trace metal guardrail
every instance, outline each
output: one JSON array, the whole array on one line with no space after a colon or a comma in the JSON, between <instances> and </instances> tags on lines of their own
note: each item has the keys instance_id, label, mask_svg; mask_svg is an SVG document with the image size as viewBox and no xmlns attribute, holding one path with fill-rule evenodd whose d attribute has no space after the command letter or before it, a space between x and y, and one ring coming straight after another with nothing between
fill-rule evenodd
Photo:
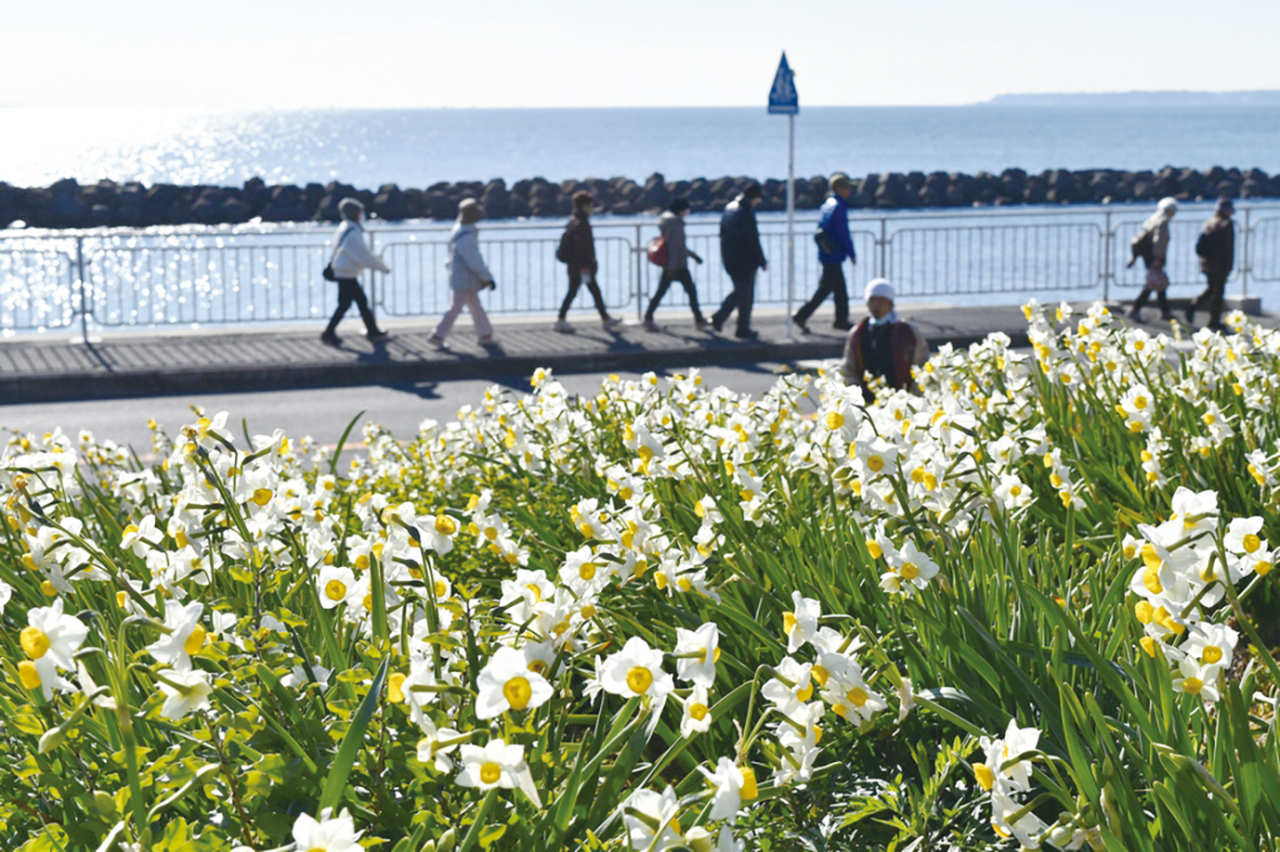
<instances>
[{"instance_id":1,"label":"metal guardrail","mask_svg":"<svg viewBox=\"0 0 1280 852\"><path fill-rule=\"evenodd\" d=\"M89 329L319 320L333 310L333 286L319 275L330 255L331 227L284 228L243 226L219 229L184 228L0 234L0 334L75 328L87 336ZM1149 209L1026 210L850 215L850 227L859 259L857 278L890 277L901 298L1046 293L1083 298L1090 292L1104 298L1136 295L1144 280L1142 265L1127 269L1130 242ZM554 260L563 222L494 223L481 226L482 251L500 286L483 297L494 314L557 311L566 288L564 267ZM384 257L394 274L368 276L371 299L382 313L397 316L433 316L444 312L451 300L445 267L449 225L369 227L370 246ZM594 223L601 289L611 311L633 310L641 316L662 272L645 259L645 246L658 233L654 220L614 222L602 217ZM1243 296L1251 283L1280 283L1280 206L1242 205L1237 216L1236 281ZM732 288L719 260L718 221L697 216L686 221L689 247L707 262L692 269L703 305L716 305ZM1194 206L1172 221L1168 271L1173 287L1203 286L1193 247L1203 218ZM766 256L774 261L756 282L758 304L787 303L785 222L762 215L759 228ZM794 304L807 297L821 273L811 238L817 219L811 214L797 221ZM667 307L686 304L682 288L673 288L664 301ZM574 304L575 310L591 307L585 289Z\"/></svg>"}]
</instances>

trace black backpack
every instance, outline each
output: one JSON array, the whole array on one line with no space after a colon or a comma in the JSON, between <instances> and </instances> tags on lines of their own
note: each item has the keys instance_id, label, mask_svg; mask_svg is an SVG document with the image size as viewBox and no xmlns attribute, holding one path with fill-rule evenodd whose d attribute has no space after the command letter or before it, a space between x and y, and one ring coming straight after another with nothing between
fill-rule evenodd
<instances>
[{"instance_id":1,"label":"black backpack","mask_svg":"<svg viewBox=\"0 0 1280 852\"><path fill-rule=\"evenodd\" d=\"M1145 228L1131 239L1131 250L1133 258L1141 258L1146 265L1150 266L1154 259L1154 233L1152 229Z\"/></svg>"},{"instance_id":2,"label":"black backpack","mask_svg":"<svg viewBox=\"0 0 1280 852\"><path fill-rule=\"evenodd\" d=\"M571 235L570 229L566 228L561 237L555 256L557 261L567 264L573 262Z\"/></svg>"}]
</instances>

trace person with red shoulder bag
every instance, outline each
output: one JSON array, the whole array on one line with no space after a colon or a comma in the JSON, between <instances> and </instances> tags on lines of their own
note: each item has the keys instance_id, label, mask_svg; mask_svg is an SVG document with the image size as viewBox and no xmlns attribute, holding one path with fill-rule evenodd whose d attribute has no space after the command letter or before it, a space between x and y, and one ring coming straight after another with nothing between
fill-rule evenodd
<instances>
[{"instance_id":1,"label":"person with red shoulder bag","mask_svg":"<svg viewBox=\"0 0 1280 852\"><path fill-rule=\"evenodd\" d=\"M647 331L659 331L654 319L655 311L673 282L679 282L685 289L697 329L709 328L710 324L700 310L696 289L689 271L689 258L701 264L703 259L688 247L683 219L691 208L686 198L676 198L671 203L668 210L661 214L658 224L661 242L649 256L654 262L662 261L663 271L656 291L649 304L645 314L644 327Z\"/></svg>"}]
</instances>

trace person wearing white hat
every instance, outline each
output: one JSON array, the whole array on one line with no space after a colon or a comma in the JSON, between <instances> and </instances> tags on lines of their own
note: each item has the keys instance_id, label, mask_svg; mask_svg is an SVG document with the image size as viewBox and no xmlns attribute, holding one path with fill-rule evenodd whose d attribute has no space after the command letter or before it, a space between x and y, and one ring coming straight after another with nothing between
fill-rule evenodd
<instances>
[{"instance_id":1,"label":"person wearing white hat","mask_svg":"<svg viewBox=\"0 0 1280 852\"><path fill-rule=\"evenodd\" d=\"M1139 321L1143 318L1141 312L1153 291L1156 295L1162 319L1166 321L1173 319L1166 292L1169 282L1165 269L1169 245L1169 223L1177 211L1177 199L1166 197L1158 202L1156 212L1145 221L1141 229L1131 242L1132 256L1127 266L1131 268L1139 257L1143 258L1147 273L1143 290L1132 306L1130 317Z\"/></svg>"},{"instance_id":2,"label":"person wearing white hat","mask_svg":"<svg viewBox=\"0 0 1280 852\"><path fill-rule=\"evenodd\" d=\"M856 384L870 392L869 379L879 376L891 388L917 390L911 371L911 367L924 363L928 354L928 343L911 324L899 318L894 307L895 291L890 281L884 278L876 278L867 283L863 294L870 315L855 326L847 338L841 370L847 384Z\"/></svg>"},{"instance_id":3,"label":"person wearing white hat","mask_svg":"<svg viewBox=\"0 0 1280 852\"><path fill-rule=\"evenodd\" d=\"M453 295L452 303L428 340L431 345L439 349L446 348L446 338L464 306L469 310L480 345L487 347L496 344L493 329L479 297L480 292L497 287L480 251L476 224L483 218L484 210L473 198L466 198L459 203L457 222L451 232L446 263L450 274L450 285Z\"/></svg>"},{"instance_id":4,"label":"person wearing white hat","mask_svg":"<svg viewBox=\"0 0 1280 852\"><path fill-rule=\"evenodd\" d=\"M343 219L336 232L329 265L324 276L338 284L338 306L321 336L321 341L328 346L340 346L342 341L336 334L337 326L354 302L365 325L367 339L372 342L385 341L390 335L379 328L358 277L364 269L373 269L389 275L390 270L380 258L373 254L365 242L362 224L365 206L356 198L343 198L337 207Z\"/></svg>"}]
</instances>

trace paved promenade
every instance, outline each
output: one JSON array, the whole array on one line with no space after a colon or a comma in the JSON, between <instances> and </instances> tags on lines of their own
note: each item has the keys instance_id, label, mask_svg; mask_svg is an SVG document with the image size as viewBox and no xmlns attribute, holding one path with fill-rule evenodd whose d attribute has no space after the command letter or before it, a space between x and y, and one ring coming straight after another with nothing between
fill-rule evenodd
<instances>
[{"instance_id":1,"label":"paved promenade","mask_svg":"<svg viewBox=\"0 0 1280 852\"><path fill-rule=\"evenodd\" d=\"M388 325L393 338L376 346L363 339L358 322L344 322L342 348L330 348L319 341L320 327L204 331L168 330L147 333L108 333L86 345L68 332L0 341L0 404L11 403L307 388L471 378L529 373L541 365L562 373L682 368L758 361L781 362L840 356L846 334L832 329L830 308L819 312L810 323L813 334L787 339L787 320L780 311L760 310L755 317L759 340L737 341L728 326L722 334L695 330L687 314L673 316L657 334L631 323L609 333L598 322L578 319L574 335L553 332L550 320L504 319L497 322L498 345L481 349L465 319L455 330L445 351L436 350L428 342L435 318ZM994 331L1004 331L1020 346L1026 343L1026 322L1016 305L966 308L906 305L899 311L927 336L933 349L947 342L964 347ZM1168 330L1166 325L1153 322L1149 330ZM1158 312L1149 307L1145 314L1154 321Z\"/></svg>"}]
</instances>

